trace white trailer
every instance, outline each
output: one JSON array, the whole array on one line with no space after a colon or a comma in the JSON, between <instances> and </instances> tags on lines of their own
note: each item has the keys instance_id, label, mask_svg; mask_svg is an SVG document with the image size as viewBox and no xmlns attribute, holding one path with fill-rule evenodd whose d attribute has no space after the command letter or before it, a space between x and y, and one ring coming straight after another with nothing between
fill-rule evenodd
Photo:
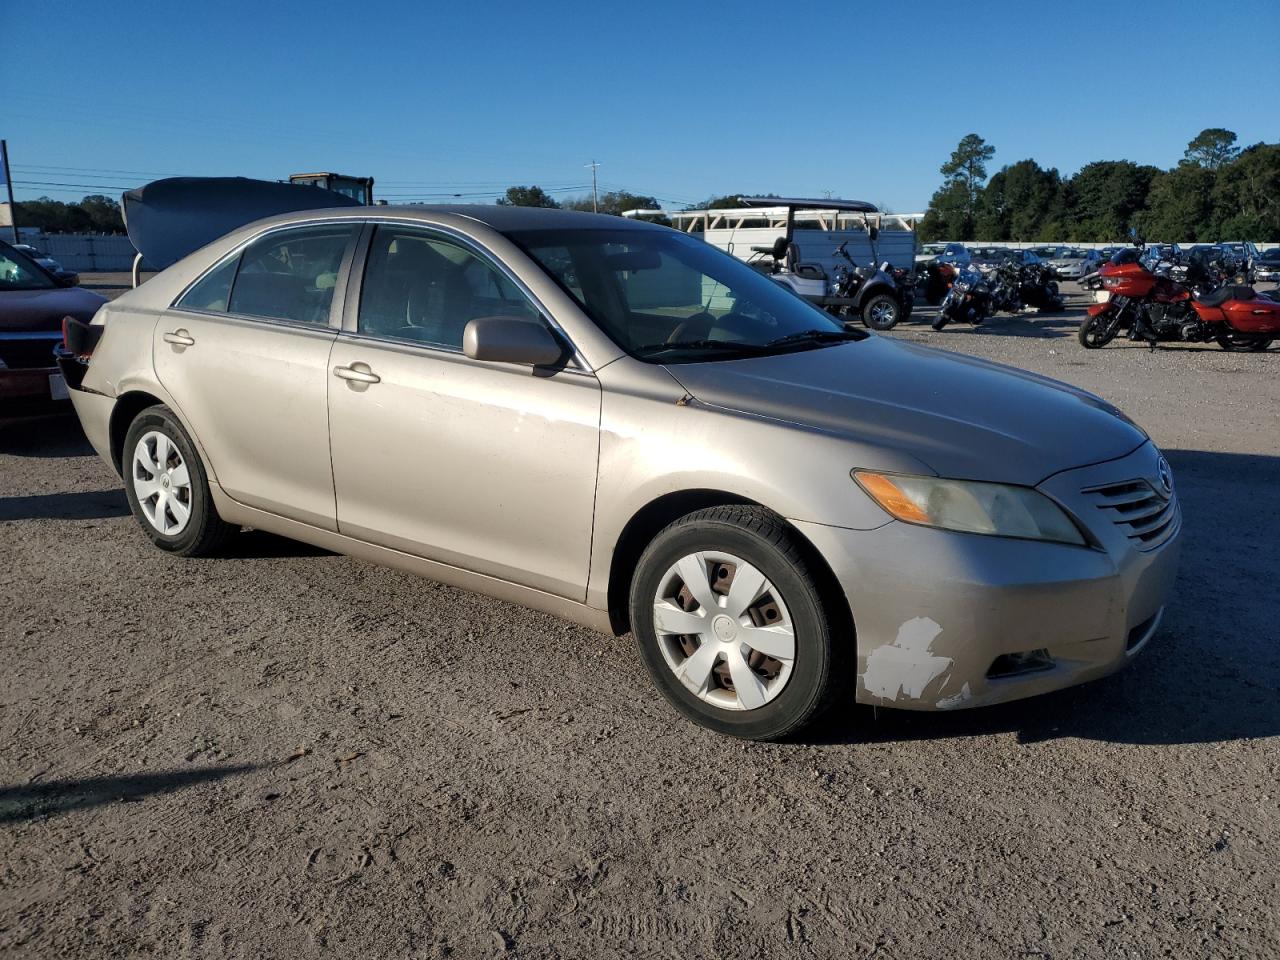
<instances>
[{"instance_id":1,"label":"white trailer","mask_svg":"<svg viewBox=\"0 0 1280 960\"><path fill-rule=\"evenodd\" d=\"M916 248L915 226L922 214L855 213L832 209L792 209L793 218L792 239L798 249L798 261L819 265L829 277L837 263L845 263L833 253L844 242L848 243L847 251L858 265L887 261L894 266L909 270L914 268ZM666 218L677 229L699 236L707 242L745 261L757 256L752 247L770 247L787 233L788 206L686 210L630 210L624 216L648 219ZM868 232L869 225L879 229L874 254Z\"/></svg>"}]
</instances>

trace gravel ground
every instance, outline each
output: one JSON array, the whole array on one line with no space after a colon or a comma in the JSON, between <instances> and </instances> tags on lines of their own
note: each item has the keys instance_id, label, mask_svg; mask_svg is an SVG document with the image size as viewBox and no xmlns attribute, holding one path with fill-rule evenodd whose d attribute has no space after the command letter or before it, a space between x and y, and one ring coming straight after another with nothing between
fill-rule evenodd
<instances>
[{"instance_id":1,"label":"gravel ground","mask_svg":"<svg viewBox=\"0 0 1280 960\"><path fill-rule=\"evenodd\" d=\"M1065 317L998 320L979 330L908 325L893 334L1015 364L1081 385L1123 406L1168 451L1187 516L1181 581L1161 633L1131 668L1107 680L1031 701L957 714L904 714L849 706L802 743L760 746L719 738L679 721L651 689L632 648L552 618L260 534L243 534L228 557L208 562L173 559L151 548L128 514L118 479L91 454L73 419L47 420L0 429L0 652L0 955L30 957L483 957L487 956L1274 957L1280 953L1280 673L1275 654L1280 607L1273 581L1280 553L1280 351L1240 356L1212 348L1082 350L1073 339L1080 305Z\"/></svg>"}]
</instances>

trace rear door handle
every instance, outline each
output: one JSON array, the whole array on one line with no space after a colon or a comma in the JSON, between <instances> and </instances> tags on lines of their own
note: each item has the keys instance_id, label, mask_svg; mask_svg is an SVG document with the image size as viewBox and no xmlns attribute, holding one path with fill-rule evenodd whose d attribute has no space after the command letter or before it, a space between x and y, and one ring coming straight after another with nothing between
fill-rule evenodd
<instances>
[{"instance_id":1,"label":"rear door handle","mask_svg":"<svg viewBox=\"0 0 1280 960\"><path fill-rule=\"evenodd\" d=\"M168 343L181 346L190 346L194 345L195 341L184 328L173 332L166 332L162 335L162 339Z\"/></svg>"},{"instance_id":2,"label":"rear door handle","mask_svg":"<svg viewBox=\"0 0 1280 960\"><path fill-rule=\"evenodd\" d=\"M1267 315L1273 312L1272 310L1268 309L1254 309L1252 312L1253 315Z\"/></svg>"},{"instance_id":3,"label":"rear door handle","mask_svg":"<svg viewBox=\"0 0 1280 960\"><path fill-rule=\"evenodd\" d=\"M349 366L336 366L333 371L335 376L341 379L360 383L369 384L379 383L381 378L370 370L367 364L356 363Z\"/></svg>"}]
</instances>

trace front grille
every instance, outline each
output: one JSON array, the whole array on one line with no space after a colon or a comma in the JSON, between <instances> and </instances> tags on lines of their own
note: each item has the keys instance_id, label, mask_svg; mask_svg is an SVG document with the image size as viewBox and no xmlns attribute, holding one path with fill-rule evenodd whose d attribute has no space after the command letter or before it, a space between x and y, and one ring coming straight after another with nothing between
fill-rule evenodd
<instances>
[{"instance_id":1,"label":"front grille","mask_svg":"<svg viewBox=\"0 0 1280 960\"><path fill-rule=\"evenodd\" d=\"M55 345L61 341L61 333L56 334L35 334L18 338L0 338L0 360L8 367L14 369L22 369L52 367L55 362L53 353Z\"/></svg>"},{"instance_id":2,"label":"front grille","mask_svg":"<svg viewBox=\"0 0 1280 960\"><path fill-rule=\"evenodd\" d=\"M1145 480L1138 479L1089 488L1084 491L1095 503L1099 510L1128 536L1140 550L1153 550L1169 539L1177 530L1179 515L1176 495L1170 495L1167 499Z\"/></svg>"}]
</instances>

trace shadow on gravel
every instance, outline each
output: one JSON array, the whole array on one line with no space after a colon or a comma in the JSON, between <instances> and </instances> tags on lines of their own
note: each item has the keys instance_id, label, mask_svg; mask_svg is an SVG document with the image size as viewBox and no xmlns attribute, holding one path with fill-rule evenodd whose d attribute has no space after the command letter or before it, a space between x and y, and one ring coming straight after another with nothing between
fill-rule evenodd
<instances>
[{"instance_id":1,"label":"shadow on gravel","mask_svg":"<svg viewBox=\"0 0 1280 960\"><path fill-rule=\"evenodd\" d=\"M0 454L28 457L48 458L88 456L95 453L85 437L74 413L69 413L18 420L0 424Z\"/></svg>"},{"instance_id":2,"label":"shadow on gravel","mask_svg":"<svg viewBox=\"0 0 1280 960\"><path fill-rule=\"evenodd\" d=\"M10 497L0 497L0 522L42 519L63 519L78 520L111 518L125 516L130 513L123 490L111 490Z\"/></svg>"},{"instance_id":3,"label":"shadow on gravel","mask_svg":"<svg viewBox=\"0 0 1280 960\"><path fill-rule=\"evenodd\" d=\"M1165 450L1174 471L1184 519L1179 577L1161 629L1131 665L1111 677L1055 693L1007 704L950 713L923 713L854 706L831 717L808 739L821 743L888 742L958 738L1014 733L1022 744L1067 737L1137 745L1208 743L1280 736L1280 663L1275 654L1276 625L1280 622L1280 593L1274 586L1280 561L1280 457L1183 450Z\"/></svg>"},{"instance_id":4,"label":"shadow on gravel","mask_svg":"<svg viewBox=\"0 0 1280 960\"><path fill-rule=\"evenodd\" d=\"M0 823L15 823L43 816L54 815L111 803L137 801L147 796L169 793L183 788L242 774L258 769L260 765L237 765L190 770L177 770L154 773L55 781L45 784L17 787L0 786Z\"/></svg>"}]
</instances>

